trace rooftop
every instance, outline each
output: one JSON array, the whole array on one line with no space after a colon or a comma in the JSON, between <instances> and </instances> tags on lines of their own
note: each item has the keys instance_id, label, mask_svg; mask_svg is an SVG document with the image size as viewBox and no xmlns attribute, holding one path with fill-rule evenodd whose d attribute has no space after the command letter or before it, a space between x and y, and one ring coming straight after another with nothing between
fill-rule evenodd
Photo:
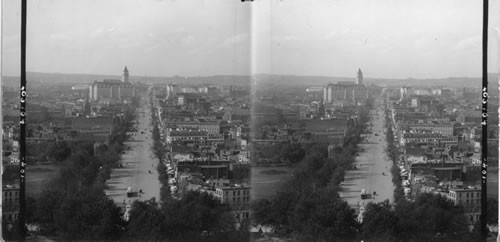
<instances>
[{"instance_id":1,"label":"rooftop","mask_svg":"<svg viewBox=\"0 0 500 242\"><path fill-rule=\"evenodd\" d=\"M315 120L307 120L306 123L306 130L309 131L325 131L329 129L347 129L348 127L348 120L342 119L329 119L321 120L317 119Z\"/></svg>"},{"instance_id":2,"label":"rooftop","mask_svg":"<svg viewBox=\"0 0 500 242\"><path fill-rule=\"evenodd\" d=\"M443 137L443 135L438 133L406 133L402 136L405 138L439 138Z\"/></svg>"}]
</instances>

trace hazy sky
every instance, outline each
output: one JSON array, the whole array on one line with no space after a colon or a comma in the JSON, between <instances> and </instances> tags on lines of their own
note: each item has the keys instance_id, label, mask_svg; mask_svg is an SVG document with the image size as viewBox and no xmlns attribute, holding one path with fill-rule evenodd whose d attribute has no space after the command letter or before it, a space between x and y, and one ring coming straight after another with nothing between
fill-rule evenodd
<instances>
[{"instance_id":1,"label":"hazy sky","mask_svg":"<svg viewBox=\"0 0 500 242\"><path fill-rule=\"evenodd\" d=\"M176 75L194 76L201 75L265 73L278 74L339 76L354 76L360 66L367 77L414 78L460 76L480 77L481 70L482 1L472 0L318 0L314 1L298 0L256 0L250 4L236 0L28 0L28 30L27 71L71 73L110 74L120 75L124 65L128 66L131 75L167 76ZM19 75L19 55L20 5L18 0L4 0L2 5L3 19L3 35L2 62L4 75ZM490 59L497 63L497 42L491 44ZM490 72L497 72L496 65L490 65ZM492 39L498 41L498 37L490 32Z\"/></svg>"}]
</instances>

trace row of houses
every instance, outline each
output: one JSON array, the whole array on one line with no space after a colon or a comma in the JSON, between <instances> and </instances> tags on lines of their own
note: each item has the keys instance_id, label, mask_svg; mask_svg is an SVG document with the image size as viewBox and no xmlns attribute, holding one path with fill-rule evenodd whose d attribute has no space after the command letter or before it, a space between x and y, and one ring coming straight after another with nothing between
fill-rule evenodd
<instances>
[{"instance_id":1,"label":"row of houses","mask_svg":"<svg viewBox=\"0 0 500 242\"><path fill-rule=\"evenodd\" d=\"M170 188L174 196L180 196L185 192L191 190L209 193L223 203L228 204L238 224L244 220L250 218L250 187L248 186L250 153L248 148L249 128L249 111L245 106L249 103L243 99L235 99L225 95L217 97L199 89L187 93L172 84L165 93L162 87L157 87L156 95L157 111L161 121L162 138L169 151L167 160L165 162L169 168Z\"/></svg>"},{"instance_id":2,"label":"row of houses","mask_svg":"<svg viewBox=\"0 0 500 242\"><path fill-rule=\"evenodd\" d=\"M439 95L408 95L401 89L401 97L389 98L388 109L388 115L393 124L394 137L399 148L403 151L399 161L405 194L409 200L419 193L429 192L439 194L451 200L456 205L464 206L466 218L471 226L478 222L481 213L480 198L480 156L479 133L480 127L477 122L477 117L471 118L473 112L465 111L469 106L461 107L454 105L459 102L450 102ZM446 95L447 99L459 98L452 95Z\"/></svg>"}]
</instances>

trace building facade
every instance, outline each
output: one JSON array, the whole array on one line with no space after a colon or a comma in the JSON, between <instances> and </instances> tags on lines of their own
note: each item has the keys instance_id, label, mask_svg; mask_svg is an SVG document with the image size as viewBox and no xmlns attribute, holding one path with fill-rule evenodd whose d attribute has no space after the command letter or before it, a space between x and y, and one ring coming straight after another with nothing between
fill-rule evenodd
<instances>
[{"instance_id":1,"label":"building facade","mask_svg":"<svg viewBox=\"0 0 500 242\"><path fill-rule=\"evenodd\" d=\"M462 205L464 208L465 215L469 223L469 225L473 225L477 223L480 219L481 209L481 189L452 189L449 191L448 198L456 205Z\"/></svg>"},{"instance_id":2,"label":"building facade","mask_svg":"<svg viewBox=\"0 0 500 242\"><path fill-rule=\"evenodd\" d=\"M2 218L8 223L12 223L16 221L17 221L19 214L19 186L17 185L4 185L2 191Z\"/></svg>"},{"instance_id":3,"label":"building facade","mask_svg":"<svg viewBox=\"0 0 500 242\"><path fill-rule=\"evenodd\" d=\"M209 135L216 135L220 134L220 125L218 121L209 121L199 122L195 121L197 122L168 122L171 124L181 129L194 129L200 131L204 131L208 132Z\"/></svg>"},{"instance_id":4,"label":"building facade","mask_svg":"<svg viewBox=\"0 0 500 242\"><path fill-rule=\"evenodd\" d=\"M323 90L323 102L326 104L334 104L340 102L347 102L356 103L360 101L366 101L369 96L369 91L367 87L363 83L363 75L360 69L359 69L357 78L355 82L339 82L336 84L328 84Z\"/></svg>"},{"instance_id":5,"label":"building facade","mask_svg":"<svg viewBox=\"0 0 500 242\"><path fill-rule=\"evenodd\" d=\"M214 194L216 198L217 198L224 204L228 204L230 207L237 221L240 222L244 219L248 219L250 215L250 206L249 208L250 200L250 187L242 185L232 185L234 186L217 187Z\"/></svg>"},{"instance_id":6,"label":"building facade","mask_svg":"<svg viewBox=\"0 0 500 242\"><path fill-rule=\"evenodd\" d=\"M129 73L127 67L125 67L121 80L115 79L105 79L102 81L94 81L89 87L89 99L92 101L98 101L101 99L114 99L119 100L127 98L135 97L135 86L128 81L129 77Z\"/></svg>"}]
</instances>

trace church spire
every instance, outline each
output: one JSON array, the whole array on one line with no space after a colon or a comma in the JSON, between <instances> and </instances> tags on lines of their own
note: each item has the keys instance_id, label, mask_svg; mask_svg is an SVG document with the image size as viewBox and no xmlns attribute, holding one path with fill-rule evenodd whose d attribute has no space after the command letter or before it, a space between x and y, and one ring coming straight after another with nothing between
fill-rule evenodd
<instances>
[{"instance_id":1,"label":"church spire","mask_svg":"<svg viewBox=\"0 0 500 242\"><path fill-rule=\"evenodd\" d=\"M357 80L356 84L359 85L363 85L363 74L360 68L358 70L357 76Z\"/></svg>"},{"instance_id":2,"label":"church spire","mask_svg":"<svg viewBox=\"0 0 500 242\"><path fill-rule=\"evenodd\" d=\"M129 80L129 73L127 67L128 66L125 66L123 72L122 78L122 82L128 82Z\"/></svg>"}]
</instances>

